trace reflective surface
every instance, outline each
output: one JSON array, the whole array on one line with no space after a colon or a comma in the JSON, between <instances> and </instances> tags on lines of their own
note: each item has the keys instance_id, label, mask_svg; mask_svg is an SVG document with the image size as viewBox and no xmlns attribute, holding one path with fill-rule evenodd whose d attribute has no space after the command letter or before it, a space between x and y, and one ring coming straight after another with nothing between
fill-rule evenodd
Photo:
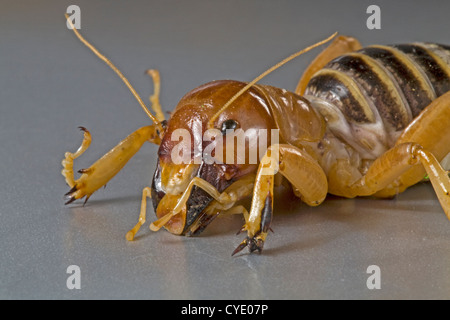
<instances>
[{"instance_id":1,"label":"reflective surface","mask_svg":"<svg viewBox=\"0 0 450 320\"><path fill-rule=\"evenodd\" d=\"M83 125L91 131L93 139L90 149L74 163L76 169L86 168L132 131L149 122L133 98L114 73L83 46L65 26L63 14L70 2L4 1L0 15L0 146L0 195L0 299L89 299L93 298L184 299L450 299L450 226L429 184L417 185L392 200L344 199L330 196L320 207L310 208L281 188L275 202L276 214L262 255L244 252L232 258L231 253L245 235L234 235L244 223L239 215L217 218L199 238L176 237L165 231L152 232L147 228L154 215L150 205L147 224L139 231L134 242L127 242L124 234L137 223L142 189L148 185L156 165L156 146L146 145L108 185L92 196L84 208L81 201L64 207L63 196L68 190L60 171L65 151L75 151L83 137L76 127ZM185 93L203 83L216 79L233 79L247 81L286 56L336 31L358 37L363 44L429 41L450 44L446 3L438 2L381 2L382 30L367 30L367 4L342 1L317 1L307 4L288 2L233 2L219 3L189 1L189 5L174 1L152 4L135 0L128 5L99 1L78 1L82 14L82 33L121 69L145 100L152 93L151 80L143 73L146 68L159 68L162 79L161 103L168 112ZM263 83L294 90L303 69L317 52L312 52L264 79ZM81 290L68 290L69 265L78 265L81 273ZM372 275L366 271L370 265L379 266L381 289L369 290L366 283Z\"/></svg>"}]
</instances>

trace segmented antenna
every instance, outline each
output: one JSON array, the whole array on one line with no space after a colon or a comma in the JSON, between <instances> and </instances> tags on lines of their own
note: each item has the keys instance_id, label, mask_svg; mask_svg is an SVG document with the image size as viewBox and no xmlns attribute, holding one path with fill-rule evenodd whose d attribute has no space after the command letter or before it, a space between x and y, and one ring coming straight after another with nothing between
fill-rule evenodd
<instances>
[{"instance_id":1,"label":"segmented antenna","mask_svg":"<svg viewBox=\"0 0 450 320\"><path fill-rule=\"evenodd\" d=\"M291 55L275 65L264 72L249 83L238 92L229 100L225 104L217 113L215 113L213 117L209 119L208 126L209 128L213 128L214 122L220 114L224 111L240 96L247 90L257 82L273 71L295 58L329 41L337 35L337 31L329 37L328 38L299 51Z\"/></svg>"},{"instance_id":2,"label":"segmented antenna","mask_svg":"<svg viewBox=\"0 0 450 320\"><path fill-rule=\"evenodd\" d=\"M83 37L74 26L69 18L68 14L64 14L67 20L75 34L81 42L87 46L94 54L102 60L116 73L129 89L140 105L145 112L153 122L157 125L161 124L151 113L146 106L141 98L133 87L127 79L117 67L115 67L113 63L102 54L91 44L86 40Z\"/></svg>"}]
</instances>

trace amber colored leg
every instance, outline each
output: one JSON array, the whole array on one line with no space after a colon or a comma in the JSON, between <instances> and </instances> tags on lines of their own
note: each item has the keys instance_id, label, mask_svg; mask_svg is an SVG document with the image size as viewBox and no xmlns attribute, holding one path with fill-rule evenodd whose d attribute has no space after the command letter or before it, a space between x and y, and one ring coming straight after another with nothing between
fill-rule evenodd
<instances>
[{"instance_id":1,"label":"amber colored leg","mask_svg":"<svg viewBox=\"0 0 450 320\"><path fill-rule=\"evenodd\" d=\"M243 214L245 221L248 221L249 214L247 210L244 206L240 205L233 207L227 210L222 212L222 214L226 214L230 215L235 214Z\"/></svg>"},{"instance_id":2,"label":"amber colored leg","mask_svg":"<svg viewBox=\"0 0 450 320\"><path fill-rule=\"evenodd\" d=\"M248 235L234 251L233 255L240 251L248 245L250 252L257 250L261 252L271 223L273 208L273 196L274 176L277 170L289 181L293 188L295 194L299 197L307 204L311 206L317 206L325 199L328 190L327 177L317 162L306 152L291 145L282 144L269 147L261 162L256 177L251 207L248 220L242 229L247 231Z\"/></svg>"},{"instance_id":3,"label":"amber colored leg","mask_svg":"<svg viewBox=\"0 0 450 320\"><path fill-rule=\"evenodd\" d=\"M172 211L168 213L152 223L149 228L153 231L157 231L161 228L174 216L181 212L185 207L191 193L193 187L196 186L202 189L210 195L213 199L217 201L219 205L223 205L232 204L238 200L239 200L240 196L234 192L229 192L225 191L221 193L212 185L199 177L194 177L190 182L188 186L184 192L179 197L176 204L172 210Z\"/></svg>"},{"instance_id":4,"label":"amber colored leg","mask_svg":"<svg viewBox=\"0 0 450 320\"><path fill-rule=\"evenodd\" d=\"M328 62L337 57L346 53L352 52L361 49L360 43L354 38L341 35L333 40L331 44L315 58L305 71L297 85L295 92L300 95L303 95L307 85L312 76L319 70L323 68Z\"/></svg>"},{"instance_id":5,"label":"amber colored leg","mask_svg":"<svg viewBox=\"0 0 450 320\"><path fill-rule=\"evenodd\" d=\"M126 234L126 238L128 241L132 241L140 228L144 223L145 223L146 219L147 197L151 199L151 188L149 187L145 187L142 192L142 197L140 213L138 221L136 225Z\"/></svg>"},{"instance_id":6,"label":"amber colored leg","mask_svg":"<svg viewBox=\"0 0 450 320\"><path fill-rule=\"evenodd\" d=\"M158 70L152 69L150 69L145 72L153 78L154 92L154 94L150 96L149 100L150 100L152 108L154 111L156 115L157 120L161 122L165 120L165 117L161 107L159 99L160 91L160 75Z\"/></svg>"},{"instance_id":7,"label":"amber colored leg","mask_svg":"<svg viewBox=\"0 0 450 320\"><path fill-rule=\"evenodd\" d=\"M403 143L394 147L386 152L372 164L366 174L355 182L349 185L341 183L339 179L332 180L330 191L335 194L347 197L366 196L377 194L384 194L386 197L390 193L394 194L402 191L408 186L401 183L401 179L408 171L412 167L418 164L422 165L428 175L446 215L450 218L450 198L449 194L450 186L450 180L447 173L441 166L433 154L418 144L412 143Z\"/></svg>"},{"instance_id":8,"label":"amber colored leg","mask_svg":"<svg viewBox=\"0 0 450 320\"><path fill-rule=\"evenodd\" d=\"M81 145L78 150L74 153L66 152L65 157L62 162L63 168L62 172L61 172L70 188L73 188L75 184L74 178L73 167L73 161L81 155L87 150L90 145L92 138L90 133L87 129L83 127L79 127L84 133L84 137Z\"/></svg>"},{"instance_id":9,"label":"amber colored leg","mask_svg":"<svg viewBox=\"0 0 450 320\"><path fill-rule=\"evenodd\" d=\"M394 195L419 182L427 174L446 214L450 219L450 201L449 197L450 181L448 174L439 163L450 152L450 91L435 100L407 127L399 138L395 146L374 161L364 176L352 181L352 168L346 163L341 161L329 173L330 193L350 197L372 195L385 197Z\"/></svg>"},{"instance_id":10,"label":"amber colored leg","mask_svg":"<svg viewBox=\"0 0 450 320\"><path fill-rule=\"evenodd\" d=\"M81 169L79 172L83 174L75 182L73 175L73 159L80 155L88 146L86 135L88 133L86 129L85 134L85 138L82 145L75 155L68 153L62 163L64 168L62 172L71 189L66 195L68 200L66 204L70 203L85 196L87 200L97 190L104 185L118 173L129 160L141 147L147 141L158 142L159 144L160 139L157 132L157 126L152 125L150 126L142 127L131 134L87 169ZM90 134L88 138L90 141Z\"/></svg>"},{"instance_id":11,"label":"amber colored leg","mask_svg":"<svg viewBox=\"0 0 450 320\"><path fill-rule=\"evenodd\" d=\"M404 131L397 141L396 145L407 142L412 142L420 144L424 149L429 151L435 156L438 161L442 161L446 155L450 152L450 92L447 93L434 100L428 107L424 109ZM402 184L407 185L412 185L420 181L424 175L424 170L420 165L412 168L400 178Z\"/></svg>"}]
</instances>

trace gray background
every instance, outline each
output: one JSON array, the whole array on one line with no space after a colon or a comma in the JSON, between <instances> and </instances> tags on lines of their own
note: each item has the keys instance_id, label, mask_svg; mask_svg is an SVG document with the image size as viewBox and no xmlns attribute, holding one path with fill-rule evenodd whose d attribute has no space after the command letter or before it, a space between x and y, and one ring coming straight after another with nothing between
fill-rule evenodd
<instances>
[{"instance_id":1,"label":"gray background","mask_svg":"<svg viewBox=\"0 0 450 320\"><path fill-rule=\"evenodd\" d=\"M152 233L145 224L134 242L127 242L124 235L137 222L142 188L148 185L155 166L157 146L147 144L107 186L93 195L84 208L79 201L69 206L63 206L63 195L68 189L60 172L64 152L77 150L82 137L76 126L86 126L94 137L89 150L75 162L75 169L86 168L128 134L149 121L132 96L113 72L76 39L66 27L63 15L70 3L81 6L81 32L122 70L145 100L152 92L151 82L144 70L158 67L162 77L161 100L165 110L171 110L185 93L203 83L217 79L232 79L248 81L286 56L337 31L357 37L365 45L420 41L450 43L449 23L450 1L88 1L1 1L0 7L0 298L9 299L302 299L450 299L450 226L430 186L425 184L415 186L391 200L343 199L331 196L319 207L309 208L291 195L280 191L272 227L276 233L270 234L262 255L243 253L231 259L230 254L243 238L234 234L242 226L242 218L237 216L219 218L198 238L177 237L165 231ZM303 70L320 50L316 50L290 63L261 82L293 91ZM381 6L382 30L368 30L366 9L371 3ZM381 290L369 290L366 286L368 265L378 265L381 270ZM81 269L81 290L67 290L68 265L78 265ZM148 221L155 217L149 208Z\"/></svg>"}]
</instances>

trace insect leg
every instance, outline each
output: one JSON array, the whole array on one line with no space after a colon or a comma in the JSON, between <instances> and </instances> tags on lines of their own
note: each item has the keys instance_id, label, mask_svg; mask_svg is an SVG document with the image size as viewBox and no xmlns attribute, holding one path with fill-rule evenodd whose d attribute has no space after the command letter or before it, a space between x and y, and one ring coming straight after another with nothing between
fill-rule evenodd
<instances>
[{"instance_id":1,"label":"insect leg","mask_svg":"<svg viewBox=\"0 0 450 320\"><path fill-rule=\"evenodd\" d=\"M215 200L222 204L236 201L233 196L225 192L220 193L214 186L199 177L194 177L190 182L188 186L184 192L180 195L178 200L172 211L168 213L152 223L149 228L153 231L157 231L161 228L174 216L181 212L185 207L193 187L196 186L202 189L206 192Z\"/></svg>"},{"instance_id":2,"label":"insect leg","mask_svg":"<svg viewBox=\"0 0 450 320\"><path fill-rule=\"evenodd\" d=\"M78 150L74 153L66 152L65 157L62 162L63 168L62 172L61 172L70 188L73 188L75 185L73 169L73 161L86 151L90 144L92 139L90 133L87 129L83 127L79 127L84 133L84 137L81 145Z\"/></svg>"},{"instance_id":3,"label":"insect leg","mask_svg":"<svg viewBox=\"0 0 450 320\"><path fill-rule=\"evenodd\" d=\"M142 193L142 197L140 213L139 217L138 222L126 235L126 239L129 241L133 241L136 234L140 228L145 222L146 221L146 217L147 197L151 198L151 187L147 187L143 189Z\"/></svg>"},{"instance_id":4,"label":"insect leg","mask_svg":"<svg viewBox=\"0 0 450 320\"><path fill-rule=\"evenodd\" d=\"M151 103L152 108L155 113L157 120L161 122L165 120L165 117L161 107L159 99L160 91L160 75L158 70L152 69L150 69L145 72L152 77L153 81L154 88L154 92L153 95L151 95L149 99Z\"/></svg>"},{"instance_id":5,"label":"insect leg","mask_svg":"<svg viewBox=\"0 0 450 320\"><path fill-rule=\"evenodd\" d=\"M436 158L432 153L416 143L403 143L393 147L373 162L365 175L352 184L346 184L338 181L347 181L334 178L335 174L330 175L330 184L334 194L341 195L346 197L367 196L373 195L384 196L393 195L406 189L411 184L404 184L412 179L408 175L408 171L413 167L421 164L428 175L446 215L450 218L450 180L447 173L441 166ZM344 167L340 167L341 173Z\"/></svg>"},{"instance_id":6,"label":"insect leg","mask_svg":"<svg viewBox=\"0 0 450 320\"><path fill-rule=\"evenodd\" d=\"M71 189L66 195L68 201L65 203L68 204L85 196L87 200L97 190L104 185L119 172L132 156L140 149L144 142L149 141L159 143L160 139L158 133L157 125L142 127L131 134L87 169L82 169L77 172L83 174L75 182L73 175L73 159L77 157L85 151L90 141L90 135L85 129L85 139L81 147L74 155L66 152L66 157L62 163L64 167L62 173Z\"/></svg>"},{"instance_id":7,"label":"insect leg","mask_svg":"<svg viewBox=\"0 0 450 320\"><path fill-rule=\"evenodd\" d=\"M251 195L254 186L255 174L251 174L234 182L227 188L223 191L224 195L222 196L220 201L214 201L203 211L199 217L189 228L189 232L185 233L189 236L197 235L203 230L219 215L243 214L245 220L247 223L249 214L246 208L242 205L238 205L234 206L236 202Z\"/></svg>"},{"instance_id":8,"label":"insect leg","mask_svg":"<svg viewBox=\"0 0 450 320\"><path fill-rule=\"evenodd\" d=\"M222 214L230 214L228 215L237 214L243 214L245 221L248 221L249 214L247 210L244 206L240 205L236 206L235 206L227 210L222 212Z\"/></svg>"},{"instance_id":9,"label":"insect leg","mask_svg":"<svg viewBox=\"0 0 450 320\"><path fill-rule=\"evenodd\" d=\"M419 144L425 149L429 151L441 162L450 152L450 92L448 92L436 99L420 113L408 127L404 129L403 133L397 140L396 145L408 142L414 142ZM414 183L423 178L423 169L418 166L409 171L408 175ZM412 183L409 181L405 181L404 183Z\"/></svg>"},{"instance_id":10,"label":"insect leg","mask_svg":"<svg viewBox=\"0 0 450 320\"><path fill-rule=\"evenodd\" d=\"M325 198L328 190L327 185L327 177L315 159L314 159L306 152L291 145L280 144L269 147L259 166L253 191L252 203L249 215L248 220L242 229L247 231L247 236L244 240L236 249L233 253L233 255L240 251L248 245L250 252L257 250L259 252L262 250L267 234L270 229L273 207L273 196L274 176L277 170L289 181L293 188L295 195L299 197L307 204L311 206L319 205Z\"/></svg>"},{"instance_id":11,"label":"insect leg","mask_svg":"<svg viewBox=\"0 0 450 320\"><path fill-rule=\"evenodd\" d=\"M346 53L352 52L358 50L362 48L359 42L354 38L341 35L341 36L335 38L332 43L315 58L305 71L302 76L296 87L295 93L303 95L306 87L308 83L311 78L316 72L324 67L328 62L337 57Z\"/></svg>"},{"instance_id":12,"label":"insect leg","mask_svg":"<svg viewBox=\"0 0 450 320\"><path fill-rule=\"evenodd\" d=\"M427 173L447 216L449 215L450 205L447 193L449 189L449 180L448 175L439 163L450 151L450 91L436 99L415 118L399 137L394 147L372 163L364 177L357 177L354 168L344 161L339 161L329 174L329 192L346 197L352 197L360 195L373 195L379 197L388 197L393 196L403 191L407 188L421 181Z\"/></svg>"}]
</instances>

